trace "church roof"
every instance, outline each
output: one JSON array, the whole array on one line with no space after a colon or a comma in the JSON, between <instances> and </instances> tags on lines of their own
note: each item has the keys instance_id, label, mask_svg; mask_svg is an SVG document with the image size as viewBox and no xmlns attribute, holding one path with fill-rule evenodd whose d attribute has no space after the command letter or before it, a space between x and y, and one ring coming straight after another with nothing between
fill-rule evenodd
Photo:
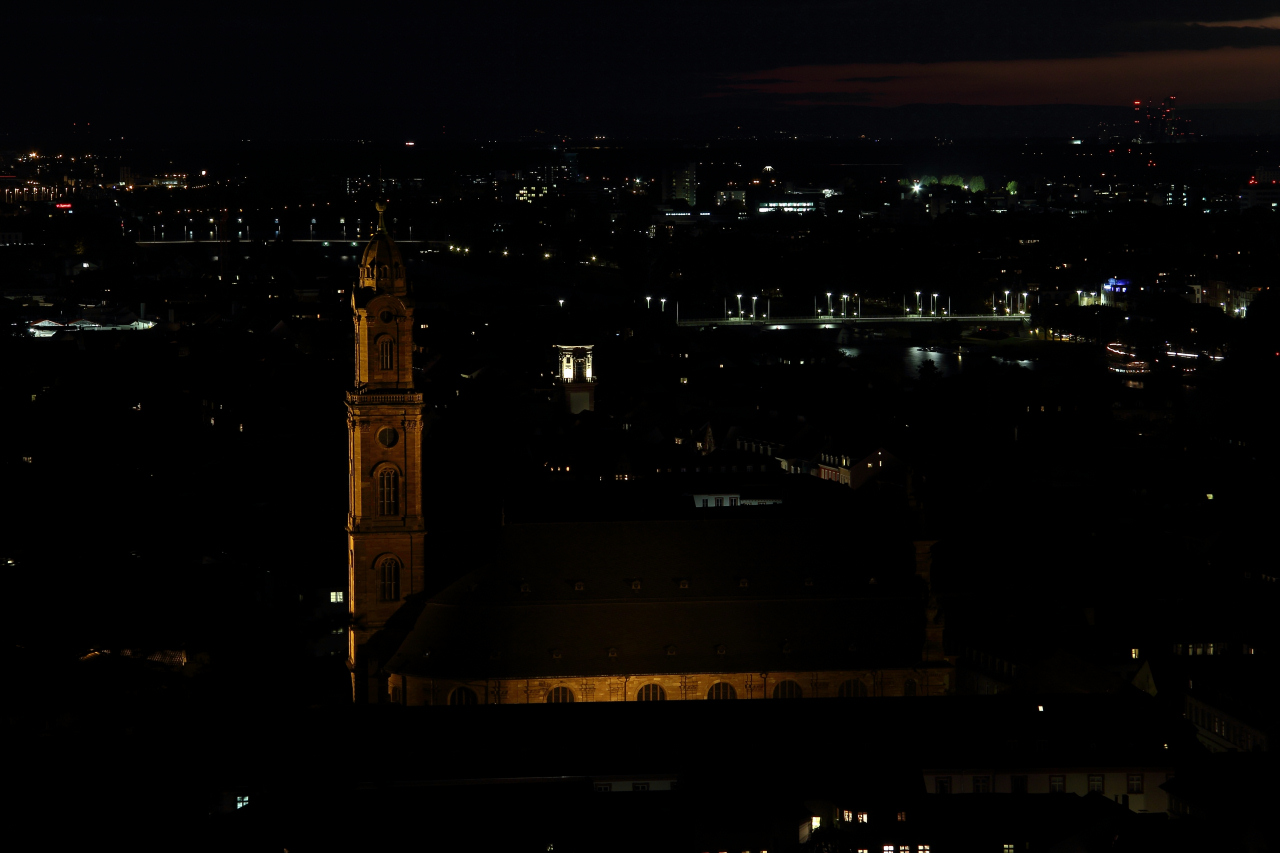
<instances>
[{"instance_id":1,"label":"church roof","mask_svg":"<svg viewBox=\"0 0 1280 853\"><path fill-rule=\"evenodd\" d=\"M853 549L844 537L820 536L799 522L775 523L764 529L750 521L577 523L506 526L496 552L477 569L427 601L411 632L387 667L392 672L459 679L580 676L613 674L788 671L913 666L920 662L924 623L924 601L907 556L871 540Z\"/></svg>"}]
</instances>

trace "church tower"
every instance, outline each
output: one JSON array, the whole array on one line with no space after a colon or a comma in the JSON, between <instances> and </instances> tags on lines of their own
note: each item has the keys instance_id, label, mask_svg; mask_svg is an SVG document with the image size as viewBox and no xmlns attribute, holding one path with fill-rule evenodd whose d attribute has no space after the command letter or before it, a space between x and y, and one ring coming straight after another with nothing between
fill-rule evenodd
<instances>
[{"instance_id":1,"label":"church tower","mask_svg":"<svg viewBox=\"0 0 1280 853\"><path fill-rule=\"evenodd\" d=\"M348 606L351 617L348 663L352 674L355 701L377 701L386 695L377 675L386 657L379 653L378 634L407 596L423 590L425 530L422 503L422 456L423 394L413 389L414 305L401 253L387 232L383 218L384 204L378 203L378 229L364 250L359 270L359 282L352 295L355 349L354 387L346 393L349 437Z\"/></svg>"}]
</instances>

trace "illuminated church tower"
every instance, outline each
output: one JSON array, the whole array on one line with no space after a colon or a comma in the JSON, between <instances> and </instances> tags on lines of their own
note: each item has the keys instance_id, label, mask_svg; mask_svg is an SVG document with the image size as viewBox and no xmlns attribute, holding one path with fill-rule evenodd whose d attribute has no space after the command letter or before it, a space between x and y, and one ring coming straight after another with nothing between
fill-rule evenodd
<instances>
[{"instance_id":1,"label":"illuminated church tower","mask_svg":"<svg viewBox=\"0 0 1280 853\"><path fill-rule=\"evenodd\" d=\"M563 389L566 404L571 414L577 414L583 411L595 411L595 376L593 370L593 345L555 345L557 356L557 382Z\"/></svg>"},{"instance_id":2,"label":"illuminated church tower","mask_svg":"<svg viewBox=\"0 0 1280 853\"><path fill-rule=\"evenodd\" d=\"M352 672L354 697L359 703L384 694L374 678L382 664L376 637L406 596L424 589L424 521L422 503L422 450L423 396L413 388L413 340L414 306L401 253L387 232L383 218L384 204L378 203L378 229L364 251L359 270L359 282L352 295L355 349L354 388L347 392L349 446L348 607L352 618L348 662Z\"/></svg>"}]
</instances>

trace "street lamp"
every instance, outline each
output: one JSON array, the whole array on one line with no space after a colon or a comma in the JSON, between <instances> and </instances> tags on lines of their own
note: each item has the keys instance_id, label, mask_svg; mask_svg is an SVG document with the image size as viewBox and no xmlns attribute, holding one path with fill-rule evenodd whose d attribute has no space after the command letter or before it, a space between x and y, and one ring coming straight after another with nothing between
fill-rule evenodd
<instances>
[{"instance_id":1,"label":"street lamp","mask_svg":"<svg viewBox=\"0 0 1280 853\"><path fill-rule=\"evenodd\" d=\"M738 309L740 319L742 316L742 311L741 302L742 294L736 294Z\"/></svg>"},{"instance_id":2,"label":"street lamp","mask_svg":"<svg viewBox=\"0 0 1280 853\"><path fill-rule=\"evenodd\" d=\"M650 303L651 297L649 296L645 296L646 302L646 309L650 308Z\"/></svg>"},{"instance_id":3,"label":"street lamp","mask_svg":"<svg viewBox=\"0 0 1280 853\"><path fill-rule=\"evenodd\" d=\"M665 306L666 298L661 298L660 300L661 304L661 308L662 312L665 312Z\"/></svg>"},{"instance_id":4,"label":"street lamp","mask_svg":"<svg viewBox=\"0 0 1280 853\"><path fill-rule=\"evenodd\" d=\"M918 316L922 314L921 301L920 302L921 292L917 291L915 294L917 298L917 314Z\"/></svg>"},{"instance_id":5,"label":"street lamp","mask_svg":"<svg viewBox=\"0 0 1280 853\"><path fill-rule=\"evenodd\" d=\"M933 301L931 307L931 315L936 315L936 309L937 305L936 302L939 294L933 292L932 297Z\"/></svg>"},{"instance_id":6,"label":"street lamp","mask_svg":"<svg viewBox=\"0 0 1280 853\"><path fill-rule=\"evenodd\" d=\"M564 303L565 299L560 299L558 300L560 308L563 308Z\"/></svg>"},{"instance_id":7,"label":"street lamp","mask_svg":"<svg viewBox=\"0 0 1280 853\"><path fill-rule=\"evenodd\" d=\"M1081 302L1082 290L1077 290L1077 305L1080 306Z\"/></svg>"},{"instance_id":8,"label":"street lamp","mask_svg":"<svg viewBox=\"0 0 1280 853\"><path fill-rule=\"evenodd\" d=\"M849 298L847 294L842 294L842 317L848 316L847 315L846 305Z\"/></svg>"},{"instance_id":9,"label":"street lamp","mask_svg":"<svg viewBox=\"0 0 1280 853\"><path fill-rule=\"evenodd\" d=\"M828 314L831 315L833 314L831 300L832 292L825 292L828 300Z\"/></svg>"},{"instance_id":10,"label":"street lamp","mask_svg":"<svg viewBox=\"0 0 1280 853\"><path fill-rule=\"evenodd\" d=\"M751 298L752 302L752 318L755 319L756 315L756 302L758 297L753 295Z\"/></svg>"},{"instance_id":11,"label":"street lamp","mask_svg":"<svg viewBox=\"0 0 1280 853\"><path fill-rule=\"evenodd\" d=\"M1024 314L1026 313L1028 292L1022 292L1022 300L1023 308L1021 313Z\"/></svg>"},{"instance_id":12,"label":"street lamp","mask_svg":"<svg viewBox=\"0 0 1280 853\"><path fill-rule=\"evenodd\" d=\"M856 293L855 296L857 297L858 303L856 317L860 318L861 312L861 306L860 293Z\"/></svg>"},{"instance_id":13,"label":"street lamp","mask_svg":"<svg viewBox=\"0 0 1280 853\"><path fill-rule=\"evenodd\" d=\"M1006 299L1005 305L1006 311L1006 315L1010 314L1009 299L1010 291L1006 290L1004 292Z\"/></svg>"}]
</instances>

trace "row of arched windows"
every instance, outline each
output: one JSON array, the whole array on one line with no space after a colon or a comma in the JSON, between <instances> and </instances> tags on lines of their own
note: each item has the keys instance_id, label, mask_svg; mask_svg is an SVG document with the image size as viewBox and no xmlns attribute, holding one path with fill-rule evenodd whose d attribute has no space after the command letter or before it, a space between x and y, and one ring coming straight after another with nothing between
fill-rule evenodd
<instances>
[{"instance_id":1,"label":"row of arched windows","mask_svg":"<svg viewBox=\"0 0 1280 853\"><path fill-rule=\"evenodd\" d=\"M772 695L776 699L786 699L803 698L803 690L799 683L793 680L785 680L775 685ZM867 684L857 679L848 679L839 685L838 694L840 698L868 697ZM728 700L737 698L736 687L726 682L717 682L708 689L707 700ZM663 701L667 699L665 689L659 684L646 684L636 692L636 701ZM478 701L476 693L469 688L460 686L450 693L448 701L449 705L475 705ZM575 695L569 687L558 686L548 691L545 701L549 703L575 702ZM916 682L908 679L904 685L904 696L916 696Z\"/></svg>"}]
</instances>

